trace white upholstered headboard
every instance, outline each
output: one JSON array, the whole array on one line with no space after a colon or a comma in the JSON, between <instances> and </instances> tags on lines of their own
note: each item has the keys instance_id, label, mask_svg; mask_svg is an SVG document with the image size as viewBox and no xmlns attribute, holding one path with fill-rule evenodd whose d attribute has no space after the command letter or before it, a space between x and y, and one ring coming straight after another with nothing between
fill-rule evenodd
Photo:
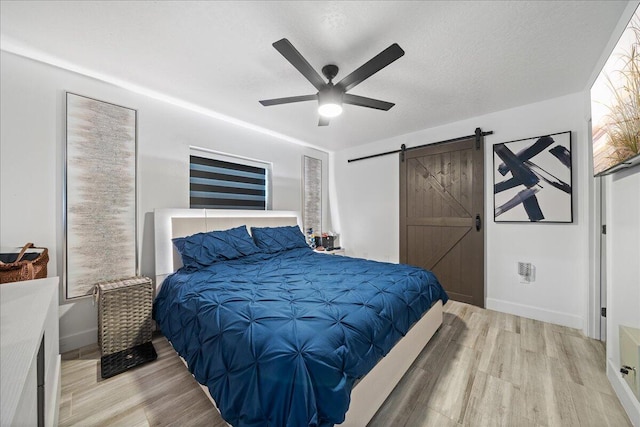
<instances>
[{"instance_id":1,"label":"white upholstered headboard","mask_svg":"<svg viewBox=\"0 0 640 427\"><path fill-rule=\"evenodd\" d=\"M155 242L155 256L156 286L158 291L162 282L167 275L177 270L181 265L180 257L172 242L173 238L186 236L200 232L223 230L239 226L246 225L249 233L252 227L271 227L297 224L302 229L302 220L300 214L295 211L250 210L183 209L155 209L154 214Z\"/></svg>"}]
</instances>

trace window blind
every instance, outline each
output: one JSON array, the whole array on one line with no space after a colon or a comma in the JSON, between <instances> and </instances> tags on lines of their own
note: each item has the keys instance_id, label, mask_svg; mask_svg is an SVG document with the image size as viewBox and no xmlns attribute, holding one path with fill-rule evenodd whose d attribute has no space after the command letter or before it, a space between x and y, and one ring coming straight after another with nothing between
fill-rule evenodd
<instances>
[{"instance_id":1,"label":"window blind","mask_svg":"<svg viewBox=\"0 0 640 427\"><path fill-rule=\"evenodd\" d=\"M190 208L239 209L266 209L267 203L267 169L254 166L191 155L190 160Z\"/></svg>"}]
</instances>

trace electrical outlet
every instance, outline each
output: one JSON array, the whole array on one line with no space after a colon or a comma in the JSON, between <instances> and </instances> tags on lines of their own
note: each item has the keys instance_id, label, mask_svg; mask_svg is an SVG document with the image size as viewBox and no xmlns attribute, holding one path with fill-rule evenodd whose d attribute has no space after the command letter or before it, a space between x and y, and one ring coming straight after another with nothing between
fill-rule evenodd
<instances>
[{"instance_id":1,"label":"electrical outlet","mask_svg":"<svg viewBox=\"0 0 640 427\"><path fill-rule=\"evenodd\" d=\"M639 376L640 372L640 329L626 326L620 325L619 330L620 359L621 365L621 372L625 381L626 381L636 397L640 400L640 380Z\"/></svg>"}]
</instances>

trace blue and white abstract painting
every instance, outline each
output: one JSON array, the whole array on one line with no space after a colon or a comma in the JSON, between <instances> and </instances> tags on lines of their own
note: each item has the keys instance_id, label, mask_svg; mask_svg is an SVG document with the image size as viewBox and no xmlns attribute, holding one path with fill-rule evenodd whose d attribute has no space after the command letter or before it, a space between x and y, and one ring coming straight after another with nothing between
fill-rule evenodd
<instances>
[{"instance_id":1,"label":"blue and white abstract painting","mask_svg":"<svg viewBox=\"0 0 640 427\"><path fill-rule=\"evenodd\" d=\"M136 245L136 111L131 109L67 92L66 155L66 250L65 259L66 299L91 295L95 284L103 281L119 279L134 276L137 272Z\"/></svg>"},{"instance_id":2,"label":"blue and white abstract painting","mask_svg":"<svg viewBox=\"0 0 640 427\"><path fill-rule=\"evenodd\" d=\"M554 222L569 223L573 221L572 208L572 172L571 149L571 131L558 133L514 141L494 145L494 217L496 222Z\"/></svg>"}]
</instances>

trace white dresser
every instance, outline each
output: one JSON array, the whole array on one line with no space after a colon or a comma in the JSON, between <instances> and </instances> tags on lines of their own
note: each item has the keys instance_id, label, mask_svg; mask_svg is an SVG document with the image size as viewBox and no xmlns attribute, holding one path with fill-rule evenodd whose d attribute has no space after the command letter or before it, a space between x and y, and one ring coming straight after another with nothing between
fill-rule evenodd
<instances>
[{"instance_id":1,"label":"white dresser","mask_svg":"<svg viewBox=\"0 0 640 427\"><path fill-rule=\"evenodd\" d=\"M59 324L58 311L59 277L50 278L4 284L0 286L0 426L55 426L58 422L60 388L61 360L59 353Z\"/></svg>"}]
</instances>

